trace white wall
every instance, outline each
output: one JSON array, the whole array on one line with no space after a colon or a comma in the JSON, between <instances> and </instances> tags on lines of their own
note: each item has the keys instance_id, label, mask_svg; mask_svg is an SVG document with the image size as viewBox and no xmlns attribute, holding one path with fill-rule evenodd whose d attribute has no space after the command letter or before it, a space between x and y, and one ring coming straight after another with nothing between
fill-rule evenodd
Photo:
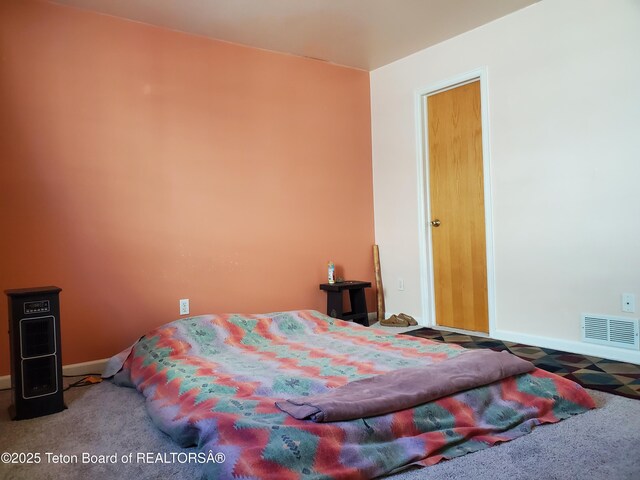
<instances>
[{"instance_id":1,"label":"white wall","mask_svg":"<svg viewBox=\"0 0 640 480\"><path fill-rule=\"evenodd\" d=\"M414 101L414 92L482 66L487 68L496 291L494 337L614 357L640 362L640 352L607 351L580 342L580 313L589 312L637 318L640 314L621 313L621 292L635 293L640 302L640 2L636 0L545 0L516 13L371 72L373 155L376 240L380 247L387 311L411 313L427 325L431 320L422 307L422 296L428 294L427 286L420 283L418 199L418 166ZM397 291L398 278L405 279L405 291Z\"/></svg>"}]
</instances>

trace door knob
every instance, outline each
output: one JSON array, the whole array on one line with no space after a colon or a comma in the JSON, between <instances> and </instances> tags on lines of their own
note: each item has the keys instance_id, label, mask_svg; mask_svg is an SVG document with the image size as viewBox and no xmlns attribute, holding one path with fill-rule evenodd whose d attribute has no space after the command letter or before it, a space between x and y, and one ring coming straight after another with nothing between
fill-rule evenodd
<instances>
[{"instance_id":1,"label":"door knob","mask_svg":"<svg viewBox=\"0 0 640 480\"><path fill-rule=\"evenodd\" d=\"M430 222L433 227L438 227L442 224L441 223L439 219L436 219Z\"/></svg>"}]
</instances>

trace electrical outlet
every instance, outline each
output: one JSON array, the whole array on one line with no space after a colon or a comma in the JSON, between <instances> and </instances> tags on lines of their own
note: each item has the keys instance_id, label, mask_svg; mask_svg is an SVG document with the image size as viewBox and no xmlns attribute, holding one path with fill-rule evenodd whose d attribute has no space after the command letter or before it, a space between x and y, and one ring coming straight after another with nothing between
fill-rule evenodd
<instances>
[{"instance_id":1,"label":"electrical outlet","mask_svg":"<svg viewBox=\"0 0 640 480\"><path fill-rule=\"evenodd\" d=\"M400 291L404 291L405 286L404 283L404 279L402 278L398 278L398 290Z\"/></svg>"},{"instance_id":2,"label":"electrical outlet","mask_svg":"<svg viewBox=\"0 0 640 480\"><path fill-rule=\"evenodd\" d=\"M179 311L180 315L188 315L189 313L189 299L180 299L179 302Z\"/></svg>"},{"instance_id":3,"label":"electrical outlet","mask_svg":"<svg viewBox=\"0 0 640 480\"><path fill-rule=\"evenodd\" d=\"M635 312L635 308L636 300L635 295L630 293L623 293L622 296L622 311L625 312L629 313L633 313Z\"/></svg>"}]
</instances>

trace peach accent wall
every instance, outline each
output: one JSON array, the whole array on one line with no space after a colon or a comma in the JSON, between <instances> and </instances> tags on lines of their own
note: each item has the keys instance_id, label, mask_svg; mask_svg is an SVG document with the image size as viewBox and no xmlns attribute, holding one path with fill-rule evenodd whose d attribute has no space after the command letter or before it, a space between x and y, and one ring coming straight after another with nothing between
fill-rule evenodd
<instances>
[{"instance_id":1,"label":"peach accent wall","mask_svg":"<svg viewBox=\"0 0 640 480\"><path fill-rule=\"evenodd\" d=\"M5 0L0 5L0 290L53 284L61 287L63 364L70 364L112 356L153 327L178 318L178 299L191 299L191 315L214 312L262 312L310 308L324 310L326 299L317 284L326 281L326 262L331 258L346 277L372 281L373 207L368 73L312 60L253 49L42 2ZM0 335L1 375L9 372L8 335ZM374 311L373 291L368 292L368 307ZM2 295L0 311L7 312L6 297Z\"/></svg>"}]
</instances>

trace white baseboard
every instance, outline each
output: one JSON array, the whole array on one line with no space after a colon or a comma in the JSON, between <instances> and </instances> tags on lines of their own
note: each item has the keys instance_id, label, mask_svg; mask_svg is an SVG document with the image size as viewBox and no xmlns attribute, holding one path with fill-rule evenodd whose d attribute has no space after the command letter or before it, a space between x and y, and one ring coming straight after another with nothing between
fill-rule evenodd
<instances>
[{"instance_id":1,"label":"white baseboard","mask_svg":"<svg viewBox=\"0 0 640 480\"><path fill-rule=\"evenodd\" d=\"M586 343L578 341L562 340L553 338L515 332L504 330L497 330L490 332L489 336L494 339L504 341L523 344L573 353L629 363L640 364L640 350L630 350L602 345ZM431 325L429 321L423 324L420 318L416 317L419 325L424 327L478 336L487 336L487 334L475 332L469 332L464 330L449 328L437 325ZM387 313L387 318L392 314Z\"/></svg>"},{"instance_id":2,"label":"white baseboard","mask_svg":"<svg viewBox=\"0 0 640 480\"><path fill-rule=\"evenodd\" d=\"M491 337L498 340L511 342L546 348L584 355L597 357L629 363L640 364L640 351L606 346L567 340L561 340L552 338L501 330L496 330L491 333Z\"/></svg>"},{"instance_id":3,"label":"white baseboard","mask_svg":"<svg viewBox=\"0 0 640 480\"><path fill-rule=\"evenodd\" d=\"M63 366L63 375L68 375L73 376L86 375L92 373L101 373L104 369L109 359L101 359L97 360L67 365ZM4 376L0 376L0 389L11 388L11 378L9 374Z\"/></svg>"}]
</instances>

